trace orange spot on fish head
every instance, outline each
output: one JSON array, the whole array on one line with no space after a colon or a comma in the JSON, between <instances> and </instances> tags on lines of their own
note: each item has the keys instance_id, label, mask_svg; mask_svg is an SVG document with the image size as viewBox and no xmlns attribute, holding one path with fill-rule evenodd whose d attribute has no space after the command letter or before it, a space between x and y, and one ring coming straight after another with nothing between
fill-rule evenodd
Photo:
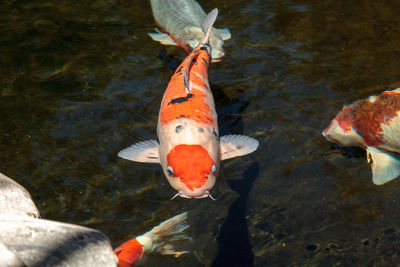
<instances>
[{"instance_id":1,"label":"orange spot on fish head","mask_svg":"<svg viewBox=\"0 0 400 267\"><path fill-rule=\"evenodd\" d=\"M342 128L344 132L352 131L351 118L353 108L352 105L347 105L349 106L344 106L341 112L339 112L335 119L340 127Z\"/></svg>"},{"instance_id":2,"label":"orange spot on fish head","mask_svg":"<svg viewBox=\"0 0 400 267\"><path fill-rule=\"evenodd\" d=\"M198 189L205 185L209 178L209 174L213 173L213 167L215 164L213 160L210 156L208 152L203 146L199 145L190 145L183 144L175 146L168 154L167 157L167 161L168 167L172 168L174 178L178 179L191 191Z\"/></svg>"},{"instance_id":3,"label":"orange spot on fish head","mask_svg":"<svg viewBox=\"0 0 400 267\"><path fill-rule=\"evenodd\" d=\"M323 135L328 141L336 143L342 143L341 139L347 135L346 133L350 133L352 130L351 122L350 117L348 106L345 106L342 111L340 111L337 115L323 131Z\"/></svg>"},{"instance_id":4,"label":"orange spot on fish head","mask_svg":"<svg viewBox=\"0 0 400 267\"><path fill-rule=\"evenodd\" d=\"M328 141L344 146L355 146L363 144L362 137L357 134L354 130L352 126L351 121L346 119L347 114L341 111L331 122L327 128L323 131L323 135Z\"/></svg>"}]
</instances>

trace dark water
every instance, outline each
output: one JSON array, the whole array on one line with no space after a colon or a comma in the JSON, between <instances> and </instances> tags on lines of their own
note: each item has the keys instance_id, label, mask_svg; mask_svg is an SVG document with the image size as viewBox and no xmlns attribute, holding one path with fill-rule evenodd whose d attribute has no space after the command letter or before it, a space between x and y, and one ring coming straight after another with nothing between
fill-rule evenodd
<instances>
[{"instance_id":1,"label":"dark water","mask_svg":"<svg viewBox=\"0 0 400 267\"><path fill-rule=\"evenodd\" d=\"M160 46L145 34L153 30L154 24L148 1L31 1L3 1L0 5L0 78L0 171L16 180L29 190L44 218L79 224L98 229L107 234L114 246L147 230L160 222L185 210L191 210L192 253L176 258L157 255L147 261L149 266L392 266L400 261L400 208L400 180L379 187L372 184L370 169L362 152L349 157L331 149L320 133L344 104L400 85L400 22L398 1L318 1L240 0L198 1L208 11L215 7L221 9L216 27L229 27L233 38L225 43L227 55L222 62L212 65L209 77L218 109L221 134L233 133L253 136L261 142L255 154L223 162L219 181L212 193L218 201L204 200L169 199L174 193L164 177L159 165L133 163L116 157L117 152L135 142L156 137L157 116L162 95L176 64L185 57L185 52L178 48Z\"/></svg>"}]
</instances>

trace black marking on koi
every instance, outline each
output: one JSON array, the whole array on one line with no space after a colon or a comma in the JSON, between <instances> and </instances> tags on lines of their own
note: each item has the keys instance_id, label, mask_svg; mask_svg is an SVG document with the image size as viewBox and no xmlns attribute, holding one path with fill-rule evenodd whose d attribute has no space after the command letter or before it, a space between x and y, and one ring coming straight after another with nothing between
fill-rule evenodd
<instances>
[{"instance_id":1,"label":"black marking on koi","mask_svg":"<svg viewBox=\"0 0 400 267\"><path fill-rule=\"evenodd\" d=\"M192 96L193 98L193 94L188 93L186 97L181 97L172 99L168 104L168 105L172 104L181 103L188 101Z\"/></svg>"},{"instance_id":2,"label":"black marking on koi","mask_svg":"<svg viewBox=\"0 0 400 267\"><path fill-rule=\"evenodd\" d=\"M176 126L175 132L178 133L182 130L183 126L181 125L177 125L179 126Z\"/></svg>"},{"instance_id":3,"label":"black marking on koi","mask_svg":"<svg viewBox=\"0 0 400 267\"><path fill-rule=\"evenodd\" d=\"M180 66L176 71L175 73L181 73L183 66Z\"/></svg>"},{"instance_id":4,"label":"black marking on koi","mask_svg":"<svg viewBox=\"0 0 400 267\"><path fill-rule=\"evenodd\" d=\"M203 62L205 63L208 68L209 64L203 57Z\"/></svg>"},{"instance_id":5,"label":"black marking on koi","mask_svg":"<svg viewBox=\"0 0 400 267\"><path fill-rule=\"evenodd\" d=\"M215 127L213 130L213 134L217 139L218 137L218 136L215 130Z\"/></svg>"}]
</instances>

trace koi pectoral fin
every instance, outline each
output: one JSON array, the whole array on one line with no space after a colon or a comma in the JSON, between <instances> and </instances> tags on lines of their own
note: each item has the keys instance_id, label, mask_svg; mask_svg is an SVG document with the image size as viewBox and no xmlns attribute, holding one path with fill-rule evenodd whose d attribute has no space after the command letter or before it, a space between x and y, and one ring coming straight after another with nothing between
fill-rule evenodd
<instances>
[{"instance_id":1,"label":"koi pectoral fin","mask_svg":"<svg viewBox=\"0 0 400 267\"><path fill-rule=\"evenodd\" d=\"M367 152L368 160L371 164L373 180L374 184L381 185L390 181L400 176L400 160L392 155L390 152L387 153L380 149L373 147L367 147Z\"/></svg>"},{"instance_id":2,"label":"koi pectoral fin","mask_svg":"<svg viewBox=\"0 0 400 267\"><path fill-rule=\"evenodd\" d=\"M159 149L159 145L157 141L155 140L148 140L146 141L140 142L133 145L124 149L118 153L118 156L125 159L134 161L138 162L155 163L160 163L158 149Z\"/></svg>"},{"instance_id":3,"label":"koi pectoral fin","mask_svg":"<svg viewBox=\"0 0 400 267\"><path fill-rule=\"evenodd\" d=\"M254 152L257 148L259 144L259 142L255 139L247 136L241 135L225 135L220 138L221 154L221 160L224 160L239 156L241 156Z\"/></svg>"},{"instance_id":4,"label":"koi pectoral fin","mask_svg":"<svg viewBox=\"0 0 400 267\"><path fill-rule=\"evenodd\" d=\"M178 45L168 34L164 33L148 33L149 36L155 41L159 42L164 45L171 45L178 46Z\"/></svg>"}]
</instances>

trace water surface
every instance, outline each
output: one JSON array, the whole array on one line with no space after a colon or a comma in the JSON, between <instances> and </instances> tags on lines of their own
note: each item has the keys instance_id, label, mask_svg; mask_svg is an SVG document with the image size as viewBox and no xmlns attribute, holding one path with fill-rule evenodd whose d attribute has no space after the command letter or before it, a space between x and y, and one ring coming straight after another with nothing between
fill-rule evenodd
<instances>
[{"instance_id":1,"label":"water surface","mask_svg":"<svg viewBox=\"0 0 400 267\"><path fill-rule=\"evenodd\" d=\"M178 258L155 256L148 261L148 266L329 266L388 266L399 262L399 201L400 181L396 180L384 186L372 185L370 169L363 154L357 153L347 156L340 151L334 151L320 134L344 104L399 86L400 30L399 4L395 1L318 1L240 0L198 1L208 11L215 7L220 9L216 27L229 27L233 38L225 43L226 56L221 63L212 64L209 77L216 103L221 134L245 134L260 140L260 148L251 155L223 162L219 181L212 193L218 201L206 200L168 199L175 194L164 177L160 165L128 162L115 156L120 150L138 141L156 138L157 115L164 90L176 66L186 55L180 48L162 47L145 35L155 27L148 1L69 1L59 2L47 1L6 1L1 4L0 73L0 171L16 180L30 191L43 218L79 224L98 229L105 233L115 245L144 232L160 222L185 210L191 210L192 253Z\"/></svg>"}]
</instances>

